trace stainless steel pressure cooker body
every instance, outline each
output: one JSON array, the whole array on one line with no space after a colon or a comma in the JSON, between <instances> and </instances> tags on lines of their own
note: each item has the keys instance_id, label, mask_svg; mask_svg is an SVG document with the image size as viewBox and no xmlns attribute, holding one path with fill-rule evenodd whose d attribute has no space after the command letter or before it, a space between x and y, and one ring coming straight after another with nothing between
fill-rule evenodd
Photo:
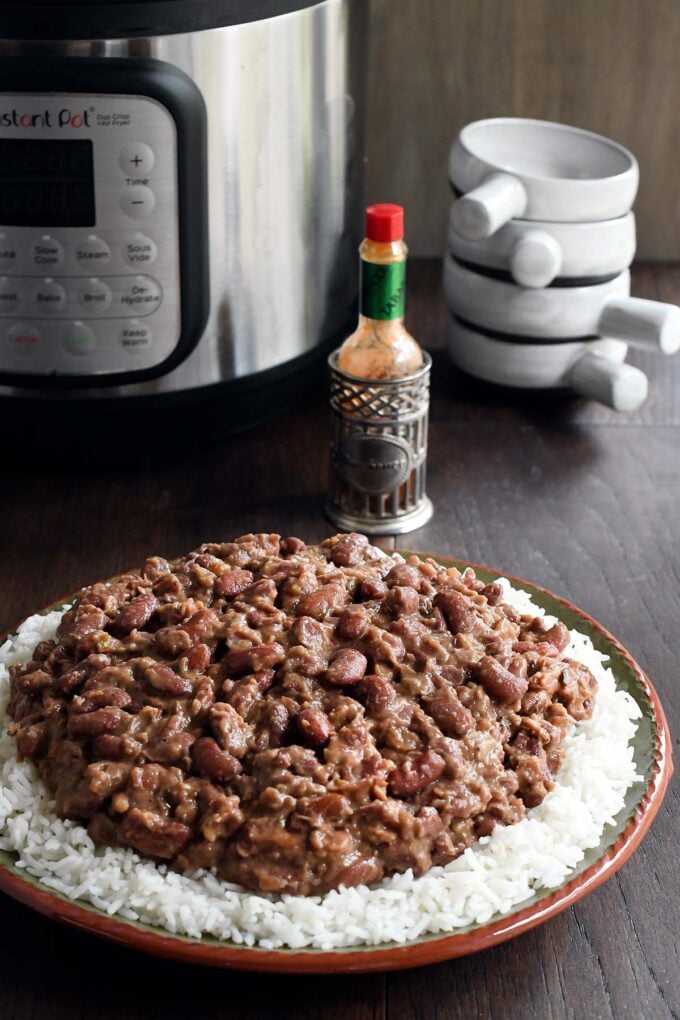
<instances>
[{"instance_id":1,"label":"stainless steel pressure cooker body","mask_svg":"<svg viewBox=\"0 0 680 1020\"><path fill-rule=\"evenodd\" d=\"M170 0L28 3L0 7L0 395L65 406L84 401L133 405L147 398L275 390L350 329L356 308L355 257L362 197L363 84L365 0Z\"/></svg>"}]
</instances>

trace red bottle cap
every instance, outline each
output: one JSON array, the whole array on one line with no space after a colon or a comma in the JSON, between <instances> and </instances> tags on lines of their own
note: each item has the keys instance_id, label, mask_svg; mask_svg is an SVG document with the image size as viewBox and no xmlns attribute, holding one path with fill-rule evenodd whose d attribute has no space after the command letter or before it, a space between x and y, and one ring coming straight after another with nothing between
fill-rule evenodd
<instances>
[{"instance_id":1,"label":"red bottle cap","mask_svg":"<svg viewBox=\"0 0 680 1020\"><path fill-rule=\"evenodd\" d=\"M367 239L378 242L394 242L402 240L404 236L404 208L398 205L387 203L370 205L366 211L366 235Z\"/></svg>"}]
</instances>

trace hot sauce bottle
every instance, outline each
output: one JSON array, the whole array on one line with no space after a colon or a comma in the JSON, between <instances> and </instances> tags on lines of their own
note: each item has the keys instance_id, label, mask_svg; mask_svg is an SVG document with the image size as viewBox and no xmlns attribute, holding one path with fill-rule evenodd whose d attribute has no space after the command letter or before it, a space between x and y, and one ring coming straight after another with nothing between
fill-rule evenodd
<instances>
[{"instance_id":1,"label":"hot sauce bottle","mask_svg":"<svg viewBox=\"0 0 680 1020\"><path fill-rule=\"evenodd\" d=\"M404 211L401 206L385 203L369 206L366 213L366 237L359 249L361 258L360 313L357 329L345 341L339 350L337 364L340 370L360 378L374 380L400 379L415 373L423 366L423 352L404 326L407 248L404 239Z\"/></svg>"}]
</instances>

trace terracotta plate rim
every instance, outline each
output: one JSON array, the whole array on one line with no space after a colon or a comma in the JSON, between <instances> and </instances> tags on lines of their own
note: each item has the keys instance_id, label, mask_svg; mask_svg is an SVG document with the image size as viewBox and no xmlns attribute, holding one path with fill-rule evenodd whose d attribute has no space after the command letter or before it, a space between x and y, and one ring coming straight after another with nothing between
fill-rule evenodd
<instances>
[{"instance_id":1,"label":"terracotta plate rim","mask_svg":"<svg viewBox=\"0 0 680 1020\"><path fill-rule=\"evenodd\" d=\"M441 962L490 948L528 931L568 908L616 873L640 844L657 814L673 772L669 727L658 695L644 671L619 641L590 615L548 589L511 574L481 564L434 554L397 550L403 555L431 556L441 564L478 570L496 576L506 576L514 585L545 596L582 619L618 652L635 676L649 704L656 733L655 748L650 778L626 827L611 846L593 864L554 891L526 907L467 932L430 936L417 942L373 948L369 946L334 950L267 950L152 931L108 915L89 904L85 906L33 884L12 867L0 862L0 889L23 904L59 922L143 952L178 961L234 970L295 974L362 973L403 969ZM39 612L46 612L67 603L76 592L56 600ZM21 623L0 635L0 644L16 632Z\"/></svg>"}]
</instances>

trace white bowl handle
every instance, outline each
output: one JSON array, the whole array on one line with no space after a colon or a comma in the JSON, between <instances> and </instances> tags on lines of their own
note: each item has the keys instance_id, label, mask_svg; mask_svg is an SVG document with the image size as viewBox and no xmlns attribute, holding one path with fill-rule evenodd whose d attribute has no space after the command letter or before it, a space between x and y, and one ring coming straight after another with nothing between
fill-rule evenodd
<instances>
[{"instance_id":1,"label":"white bowl handle","mask_svg":"<svg viewBox=\"0 0 680 1020\"><path fill-rule=\"evenodd\" d=\"M661 302L623 296L612 296L607 301L600 314L597 331L602 336L624 340L634 346L658 351L665 354L675 354L680 348L680 310L677 306Z\"/></svg>"},{"instance_id":2,"label":"white bowl handle","mask_svg":"<svg viewBox=\"0 0 680 1020\"><path fill-rule=\"evenodd\" d=\"M515 244L510 257L510 270L515 281L522 286L530 288L542 288L548 286L560 272L563 256L561 247L552 235L540 230L529 230Z\"/></svg>"},{"instance_id":3,"label":"white bowl handle","mask_svg":"<svg viewBox=\"0 0 680 1020\"><path fill-rule=\"evenodd\" d=\"M568 381L574 390L585 397L599 402L617 411L632 411L638 409L646 400L648 389L648 380L646 375L639 369L631 365L614 361L602 355L587 353L572 367Z\"/></svg>"},{"instance_id":4,"label":"white bowl handle","mask_svg":"<svg viewBox=\"0 0 680 1020\"><path fill-rule=\"evenodd\" d=\"M478 240L491 236L503 225L516 217L521 217L526 209L527 197L524 187L517 178L509 174L498 173L490 176L481 185L459 198L453 205L452 222L455 231L468 240Z\"/></svg>"}]
</instances>

